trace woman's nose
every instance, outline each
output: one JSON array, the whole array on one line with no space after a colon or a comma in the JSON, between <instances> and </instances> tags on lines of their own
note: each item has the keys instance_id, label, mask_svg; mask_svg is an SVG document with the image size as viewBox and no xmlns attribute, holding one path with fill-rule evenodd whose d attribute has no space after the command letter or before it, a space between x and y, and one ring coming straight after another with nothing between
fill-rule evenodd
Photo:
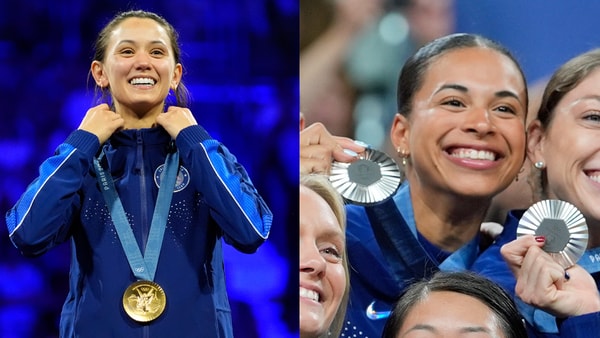
<instances>
[{"instance_id":1,"label":"woman's nose","mask_svg":"<svg viewBox=\"0 0 600 338\"><path fill-rule=\"evenodd\" d=\"M300 243L300 272L302 272L317 276L324 274L326 267L326 263L325 259L321 254L319 250L316 245L312 244L304 244Z\"/></svg>"},{"instance_id":2,"label":"woman's nose","mask_svg":"<svg viewBox=\"0 0 600 338\"><path fill-rule=\"evenodd\" d=\"M476 108L478 109L473 109L467 112L467 115L465 121L464 128L466 132L476 133L478 136L482 137L490 133L494 132L495 126L491 117L488 109Z\"/></svg>"},{"instance_id":3,"label":"woman's nose","mask_svg":"<svg viewBox=\"0 0 600 338\"><path fill-rule=\"evenodd\" d=\"M151 64L150 62L150 58L147 54L143 53L138 53L135 57L135 65L136 69L149 69Z\"/></svg>"}]
</instances>

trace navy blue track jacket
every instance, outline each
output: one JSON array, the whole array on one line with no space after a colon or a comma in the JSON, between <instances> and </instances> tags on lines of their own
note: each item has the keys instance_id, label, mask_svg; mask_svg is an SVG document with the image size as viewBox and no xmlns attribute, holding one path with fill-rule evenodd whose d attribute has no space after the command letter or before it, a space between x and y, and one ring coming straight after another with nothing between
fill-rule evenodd
<instances>
[{"instance_id":1,"label":"navy blue track jacket","mask_svg":"<svg viewBox=\"0 0 600 338\"><path fill-rule=\"evenodd\" d=\"M12 243L26 256L38 256L60 243L70 240L73 252L70 273L70 289L61 312L60 337L232 337L231 315L225 286L221 239L243 252L253 253L269 235L272 219L271 212L256 190L246 172L231 153L200 126L191 126L181 131L174 143L180 154L180 165L154 281L162 287L166 295L166 309L160 317L146 324L132 321L123 310L122 299L125 289L136 280L128 263L97 182L92 159L100 153L100 145L96 136L83 130L75 130L40 167L39 177L30 185L17 203L5 216ZM111 175L140 249L143 255L158 192L159 166L163 164L169 149L173 148L170 136L162 127L149 129L127 130L116 133L102 147L105 155L100 163Z\"/></svg>"}]
</instances>

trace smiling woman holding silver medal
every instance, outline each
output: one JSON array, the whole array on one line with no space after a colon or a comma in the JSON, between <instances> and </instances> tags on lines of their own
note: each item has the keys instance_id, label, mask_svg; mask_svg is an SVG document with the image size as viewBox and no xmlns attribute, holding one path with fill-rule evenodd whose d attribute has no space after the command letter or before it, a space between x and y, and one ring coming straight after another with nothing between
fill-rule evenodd
<instances>
[{"instance_id":1,"label":"smiling woman holding silver medal","mask_svg":"<svg viewBox=\"0 0 600 338\"><path fill-rule=\"evenodd\" d=\"M67 240L71 240L73 253L70 275L70 290L61 312L60 337L232 337L232 325L224 278L221 238L242 252L254 252L267 238L271 226L272 214L254 187L245 170L223 144L213 138L198 124L187 106L187 91L182 82L181 53L175 29L159 15L143 11L131 11L119 14L104 27L97 39L91 73L104 102L88 110L80 125L40 167L40 175L28 188L6 217L11 240L25 255L36 256ZM165 101L171 91L177 103L167 108Z\"/></svg>"},{"instance_id":2,"label":"smiling woman holding silver medal","mask_svg":"<svg viewBox=\"0 0 600 338\"><path fill-rule=\"evenodd\" d=\"M580 55L567 62L554 73L546 87L537 118L528 126L528 156L533 164L541 200L526 211L513 210L508 214L504 235L511 235L513 241L503 246L499 244L493 246L480 258L483 265L481 272L502 285L508 291L518 296L518 305L527 322L533 337L600 337L600 249L600 142L600 48ZM500 261L500 254L508 263L508 267Z\"/></svg>"},{"instance_id":3,"label":"smiling woman holding silver medal","mask_svg":"<svg viewBox=\"0 0 600 338\"><path fill-rule=\"evenodd\" d=\"M379 337L394 303L403 290L412 283L440 271L469 270L479 251L479 229L493 197L509 185L517 176L525 155L525 121L528 99L524 76L517 62L506 49L483 37L469 34L454 34L436 40L423 47L406 62L400 75L398 93L398 111L391 132L391 138L405 171L405 180L396 193L381 178L394 178L390 172L378 172L362 161L385 164L385 171L390 168L380 152L369 149L352 163L364 164L364 172L356 174L361 182L374 182L377 203L370 203L344 190L342 195L360 205L348 205L347 247L351 274L350 299L343 332L347 336ZM339 182L338 189L343 190L353 184L352 170L347 169L346 182ZM334 163L332 179L340 179L343 167ZM381 199L381 189L393 194L391 198ZM372 176L362 175L371 171L376 174Z\"/></svg>"}]
</instances>

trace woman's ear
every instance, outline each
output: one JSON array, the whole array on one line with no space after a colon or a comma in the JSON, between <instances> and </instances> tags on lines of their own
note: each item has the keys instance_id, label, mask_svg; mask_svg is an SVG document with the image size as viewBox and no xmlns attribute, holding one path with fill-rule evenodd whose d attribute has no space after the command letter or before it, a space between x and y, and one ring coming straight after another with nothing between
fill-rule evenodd
<instances>
[{"instance_id":1,"label":"woman's ear","mask_svg":"<svg viewBox=\"0 0 600 338\"><path fill-rule=\"evenodd\" d=\"M544 148L545 132L542 126L540 121L536 119L532 121L529 125L527 132L527 156L531 163L545 162L544 155Z\"/></svg>"},{"instance_id":2,"label":"woman's ear","mask_svg":"<svg viewBox=\"0 0 600 338\"><path fill-rule=\"evenodd\" d=\"M177 63L175 67L173 77L170 88L174 91L176 91L177 87L181 81L182 77L182 71L183 73L182 65L179 63Z\"/></svg>"},{"instance_id":3,"label":"woman's ear","mask_svg":"<svg viewBox=\"0 0 600 338\"><path fill-rule=\"evenodd\" d=\"M108 80L105 75L104 68L103 64L101 62L97 61L93 61L91 65L91 73L98 87L103 88L108 87L109 83Z\"/></svg>"},{"instance_id":4,"label":"woman's ear","mask_svg":"<svg viewBox=\"0 0 600 338\"><path fill-rule=\"evenodd\" d=\"M410 133L410 127L408 119L403 115L397 113L394 118L391 129L390 134L392 143L397 152L402 154L402 156L410 156L410 143L409 139Z\"/></svg>"}]
</instances>

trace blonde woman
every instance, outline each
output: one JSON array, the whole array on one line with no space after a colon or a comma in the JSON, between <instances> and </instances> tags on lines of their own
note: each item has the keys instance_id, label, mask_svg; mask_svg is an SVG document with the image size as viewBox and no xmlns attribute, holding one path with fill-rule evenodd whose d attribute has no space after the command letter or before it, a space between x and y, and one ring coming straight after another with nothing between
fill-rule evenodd
<instances>
[{"instance_id":1,"label":"blonde woman","mask_svg":"<svg viewBox=\"0 0 600 338\"><path fill-rule=\"evenodd\" d=\"M300 270L300 337L305 338L313 338L327 336L338 337L342 326L348 296L349 284L345 239L345 214L344 205L340 195L331 186L326 176L313 174L301 176L300 193Z\"/></svg>"}]
</instances>

